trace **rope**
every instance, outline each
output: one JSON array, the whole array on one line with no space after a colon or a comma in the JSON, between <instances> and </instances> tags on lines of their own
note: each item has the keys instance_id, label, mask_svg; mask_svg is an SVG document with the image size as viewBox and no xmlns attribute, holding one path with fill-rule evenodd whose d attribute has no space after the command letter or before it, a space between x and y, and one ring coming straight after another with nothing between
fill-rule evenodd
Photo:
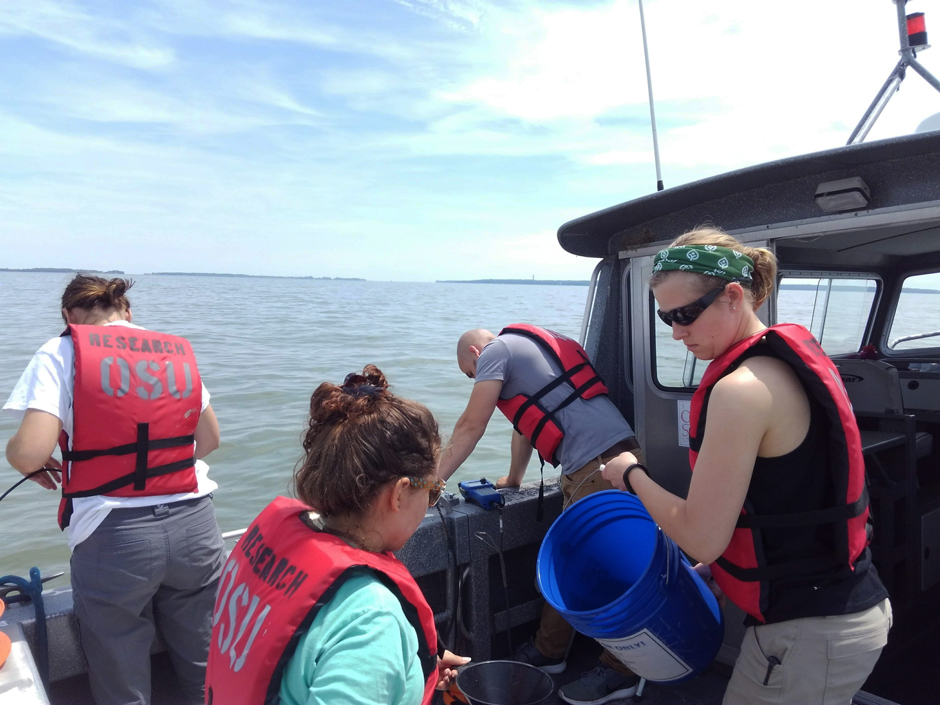
<instances>
[{"instance_id":1,"label":"rope","mask_svg":"<svg viewBox=\"0 0 940 705\"><path fill-rule=\"evenodd\" d=\"M0 577L0 586L12 586L18 589L22 594L11 598L4 598L7 604L31 599L35 611L38 654L37 665L42 683L48 693L49 662L48 639L46 617L42 593L42 582L40 572L37 567L31 567L30 572L30 580L11 575Z\"/></svg>"}]
</instances>

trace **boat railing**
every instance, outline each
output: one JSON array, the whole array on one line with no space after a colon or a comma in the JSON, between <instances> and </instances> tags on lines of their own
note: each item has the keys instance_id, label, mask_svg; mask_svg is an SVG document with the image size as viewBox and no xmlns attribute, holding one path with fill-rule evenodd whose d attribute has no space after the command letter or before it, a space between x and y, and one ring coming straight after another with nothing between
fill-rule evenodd
<instances>
[{"instance_id":1,"label":"boat railing","mask_svg":"<svg viewBox=\"0 0 940 705\"><path fill-rule=\"evenodd\" d=\"M542 538L561 511L561 494L557 478L545 481L544 520L537 522L538 483L503 491L505 504L500 513L485 510L454 497L439 508L431 508L410 541L396 554L409 569L424 592L434 612L436 624L446 646L455 653L468 654L478 661L490 659L494 651L505 657L510 641L501 634L515 627L537 620L543 603L535 585L535 563ZM71 589L63 587L43 592L49 648L49 681L54 682L87 672L74 615ZM32 603L11 604L3 618L19 625L32 652L37 653L39 631ZM504 589L500 566L500 557L511 568L508 586ZM236 539L245 533L245 529L223 532L224 539ZM153 653L164 650L158 638L153 647Z\"/></svg>"},{"instance_id":2,"label":"boat railing","mask_svg":"<svg viewBox=\"0 0 940 705\"><path fill-rule=\"evenodd\" d=\"M890 342L889 347L894 348L900 343L909 341L922 339L931 337L940 336L940 331L932 331L934 332L923 333L900 337Z\"/></svg>"}]
</instances>

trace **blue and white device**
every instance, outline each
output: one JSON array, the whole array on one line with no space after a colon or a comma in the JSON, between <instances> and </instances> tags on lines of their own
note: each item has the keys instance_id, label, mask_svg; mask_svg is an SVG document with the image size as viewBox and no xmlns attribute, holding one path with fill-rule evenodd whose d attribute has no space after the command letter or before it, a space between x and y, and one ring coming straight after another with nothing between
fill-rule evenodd
<instances>
[{"instance_id":1,"label":"blue and white device","mask_svg":"<svg viewBox=\"0 0 940 705\"><path fill-rule=\"evenodd\" d=\"M458 487L460 492L468 503L476 504L484 509L489 510L504 504L504 498L496 489L494 485L484 478L479 479L481 480L459 482Z\"/></svg>"}]
</instances>

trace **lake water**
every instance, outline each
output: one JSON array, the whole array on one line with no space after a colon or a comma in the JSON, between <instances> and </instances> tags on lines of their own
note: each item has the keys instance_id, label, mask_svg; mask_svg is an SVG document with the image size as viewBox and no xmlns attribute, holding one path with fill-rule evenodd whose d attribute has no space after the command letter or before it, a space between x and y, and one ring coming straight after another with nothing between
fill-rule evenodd
<instances>
[{"instance_id":1,"label":"lake water","mask_svg":"<svg viewBox=\"0 0 940 705\"><path fill-rule=\"evenodd\" d=\"M321 381L339 382L349 373L371 362L382 369L396 394L425 403L435 414L443 434L449 434L465 406L473 385L456 367L456 340L467 328L482 327L496 332L507 323L532 322L578 338L588 288L577 286L490 285L162 276L140 275L129 295L136 324L188 337L192 343L221 428L222 446L206 459L220 487L213 498L222 530L244 528L275 495L288 493L294 466L301 454L300 440L311 393ZM3 403L36 349L64 329L58 306L68 274L0 273L0 397ZM27 481L0 503L0 574L24 575L35 564L45 573L67 569L69 550L55 522L58 495ZM448 484L455 491L458 480L487 477L494 481L508 471L511 426L497 413L473 455ZM14 417L0 413L0 444L4 446L19 424ZM0 456L0 491L7 489L19 476ZM526 480L538 479L538 462L532 460Z\"/></svg>"},{"instance_id":2,"label":"lake water","mask_svg":"<svg viewBox=\"0 0 940 705\"><path fill-rule=\"evenodd\" d=\"M472 383L456 368L456 338L467 328L481 327L496 331L510 322L532 322L578 338L587 290L586 286L491 285L163 276L141 275L130 294L136 324L185 336L192 342L222 430L222 447L208 457L212 477L220 484L214 502L222 530L242 529L275 495L289 493L293 467L301 454L300 437L312 391L322 381L340 382L346 374L372 362L383 370L396 394L425 403L434 413L445 436L450 433L470 394ZM61 293L71 274L0 273L0 399L5 399L38 346L63 331L58 309ZM67 543L55 524L58 495L27 481L0 504L0 574L24 574L35 564L45 573L68 569ZM823 344L831 354L857 349L874 293L854 289L834 293L829 305L840 312L826 318ZM494 481L508 471L511 426L496 413L475 452L449 483L454 491L459 480L487 477ZM900 311L892 336L940 329L940 295L911 294ZM784 289L779 300L780 319L802 323L818 333L822 324L819 292ZM684 346L670 339L668 328L657 324L657 369L662 381L680 384L685 360ZM15 417L0 414L0 444L4 445L17 428ZM20 477L0 456L0 492ZM532 459L525 480L538 479L538 461Z\"/></svg>"}]
</instances>

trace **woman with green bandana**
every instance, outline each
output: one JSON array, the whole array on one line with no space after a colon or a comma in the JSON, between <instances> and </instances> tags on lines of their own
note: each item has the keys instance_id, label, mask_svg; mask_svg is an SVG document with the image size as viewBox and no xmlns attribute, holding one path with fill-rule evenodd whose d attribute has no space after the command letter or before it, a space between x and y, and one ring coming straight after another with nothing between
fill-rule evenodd
<instances>
[{"instance_id":1,"label":"woman with green bandana","mask_svg":"<svg viewBox=\"0 0 940 705\"><path fill-rule=\"evenodd\" d=\"M650 285L659 307L659 318L697 359L711 361L692 400L690 435L691 484L685 500L664 490L630 452L607 463L602 475L614 485L638 495L656 522L685 552L702 562L696 569L747 614L745 637L723 703L850 703L879 658L892 620L887 593L871 563L868 500L859 432L837 370L808 330L792 323L767 327L755 313L775 287L777 261L768 250L747 247L718 229L701 228L685 234L656 256Z\"/></svg>"}]
</instances>

